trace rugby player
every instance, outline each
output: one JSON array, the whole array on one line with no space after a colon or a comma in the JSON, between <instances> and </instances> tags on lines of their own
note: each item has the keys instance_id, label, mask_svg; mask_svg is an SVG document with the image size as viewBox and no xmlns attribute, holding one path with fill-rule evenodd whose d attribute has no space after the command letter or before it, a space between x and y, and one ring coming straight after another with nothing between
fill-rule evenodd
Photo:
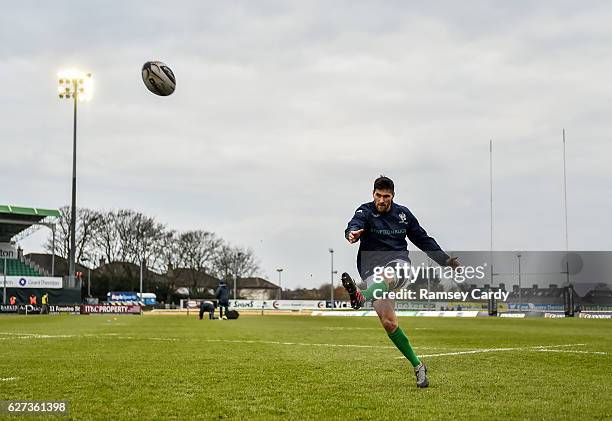
<instances>
[{"instance_id":1,"label":"rugby player","mask_svg":"<svg viewBox=\"0 0 612 421\"><path fill-rule=\"evenodd\" d=\"M407 271L383 269L389 267L397 268L410 264L407 247L407 238L439 265L457 268L460 264L457 258L451 258L445 253L434 239L428 235L407 207L394 203L394 182L387 177L381 176L374 181L373 201L361 205L347 225L345 236L349 243L360 242L357 258L357 268L361 277L365 282L366 289L359 289L348 273L342 273L342 282L350 297L352 309L360 309L367 300L373 300L373 306L390 339L414 367L417 387L424 388L428 386L427 369L415 353L406 335L399 326L395 311L394 300L384 298L386 292L400 289L409 285L410 277L400 275Z\"/></svg>"}]
</instances>

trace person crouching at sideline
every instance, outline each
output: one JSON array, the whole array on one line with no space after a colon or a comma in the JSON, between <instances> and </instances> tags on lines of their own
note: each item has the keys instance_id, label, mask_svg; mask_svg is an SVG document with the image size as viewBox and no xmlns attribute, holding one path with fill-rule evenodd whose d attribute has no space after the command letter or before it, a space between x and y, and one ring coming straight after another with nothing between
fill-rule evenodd
<instances>
[{"instance_id":1,"label":"person crouching at sideline","mask_svg":"<svg viewBox=\"0 0 612 421\"><path fill-rule=\"evenodd\" d=\"M199 319L202 320L205 312L209 314L209 319L213 320L217 319L214 314L215 308L215 306L213 302L209 301L202 301L200 305L199 315Z\"/></svg>"}]
</instances>

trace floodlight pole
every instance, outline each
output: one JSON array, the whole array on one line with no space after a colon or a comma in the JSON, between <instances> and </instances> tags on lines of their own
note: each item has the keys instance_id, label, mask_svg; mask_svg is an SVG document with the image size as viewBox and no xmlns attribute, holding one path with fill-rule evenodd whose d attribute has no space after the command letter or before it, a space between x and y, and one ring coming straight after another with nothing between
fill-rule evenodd
<instances>
[{"instance_id":1,"label":"floodlight pole","mask_svg":"<svg viewBox=\"0 0 612 421\"><path fill-rule=\"evenodd\" d=\"M279 291L279 299L282 299L282 291L281 278L281 274L283 270L282 268L277 268L279 269L276 269L278 273L278 282L280 290Z\"/></svg>"},{"instance_id":2,"label":"floodlight pole","mask_svg":"<svg viewBox=\"0 0 612 421\"><path fill-rule=\"evenodd\" d=\"M74 115L73 122L73 151L72 174L71 216L70 225L70 232L69 281L72 286L75 276L76 232L76 160L77 128L77 112L78 90L78 82L75 78L72 82L74 91L73 100L73 111Z\"/></svg>"},{"instance_id":3,"label":"floodlight pole","mask_svg":"<svg viewBox=\"0 0 612 421\"><path fill-rule=\"evenodd\" d=\"M518 263L518 283L519 289L518 287L519 297L519 311L521 311L522 307L522 298L521 279L521 259L522 255L520 252L518 255L517 253Z\"/></svg>"},{"instance_id":4,"label":"floodlight pole","mask_svg":"<svg viewBox=\"0 0 612 421\"><path fill-rule=\"evenodd\" d=\"M564 128L562 133L563 143L563 177L564 199L564 212L565 232L566 266L566 282L568 286L570 281L569 274L569 252L568 229L568 220L567 197L567 188L566 165L566 137L565 130Z\"/></svg>"},{"instance_id":5,"label":"floodlight pole","mask_svg":"<svg viewBox=\"0 0 612 421\"><path fill-rule=\"evenodd\" d=\"M141 303L144 303L143 296L143 268L145 260L146 259L142 259L141 261L140 268L140 299Z\"/></svg>"},{"instance_id":6,"label":"floodlight pole","mask_svg":"<svg viewBox=\"0 0 612 421\"><path fill-rule=\"evenodd\" d=\"M331 296L330 294L331 302L331 308L333 309L335 308L334 301L334 272L333 255L334 251L332 247L329 250L331 262L330 282Z\"/></svg>"},{"instance_id":7,"label":"floodlight pole","mask_svg":"<svg viewBox=\"0 0 612 421\"><path fill-rule=\"evenodd\" d=\"M491 289L494 285L493 262L493 231L494 227L493 222L493 150L492 139L490 139L490 152L489 156L490 176L490 251L489 255L490 275L490 283Z\"/></svg>"},{"instance_id":8,"label":"floodlight pole","mask_svg":"<svg viewBox=\"0 0 612 421\"><path fill-rule=\"evenodd\" d=\"M6 305L6 296L7 290L6 283L6 279L7 273L6 275L7 269L7 258L5 255L4 260L4 264L3 277L4 281L3 292L3 304Z\"/></svg>"},{"instance_id":9,"label":"floodlight pole","mask_svg":"<svg viewBox=\"0 0 612 421\"><path fill-rule=\"evenodd\" d=\"M54 277L55 275L55 256L56 236L56 226L55 224L51 224L52 236L52 250L51 271L51 276Z\"/></svg>"}]
</instances>

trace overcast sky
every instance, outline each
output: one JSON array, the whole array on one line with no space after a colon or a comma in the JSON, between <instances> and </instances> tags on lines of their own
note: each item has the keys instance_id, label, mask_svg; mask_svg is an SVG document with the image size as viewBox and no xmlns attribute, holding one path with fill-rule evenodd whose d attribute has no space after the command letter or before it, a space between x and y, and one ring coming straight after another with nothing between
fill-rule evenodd
<instances>
[{"instance_id":1,"label":"overcast sky","mask_svg":"<svg viewBox=\"0 0 612 421\"><path fill-rule=\"evenodd\" d=\"M611 250L612 173L609 123L612 101L611 2L449 2L297 1L4 2L0 16L0 204L57 208L70 203L72 118L70 102L56 98L57 71L67 66L85 69L94 73L96 90L92 102L80 106L78 136L78 205L98 209L131 208L152 216L178 230L201 229L213 231L234 244L253 248L266 276L276 281L276 268L283 267L283 286L316 286L329 280L329 247L335 248L335 269L355 272L356 246L347 245L342 232L357 206L371 199L372 181L382 172L396 181L396 201L409 207L432 236L447 250L489 249L489 138L494 140L494 248L499 249L564 250L561 130L566 127L570 249ZM140 69L146 60L164 60L177 77L177 90L171 97L155 97L142 84ZM26 252L38 251L48 233L41 231L21 243Z\"/></svg>"}]
</instances>

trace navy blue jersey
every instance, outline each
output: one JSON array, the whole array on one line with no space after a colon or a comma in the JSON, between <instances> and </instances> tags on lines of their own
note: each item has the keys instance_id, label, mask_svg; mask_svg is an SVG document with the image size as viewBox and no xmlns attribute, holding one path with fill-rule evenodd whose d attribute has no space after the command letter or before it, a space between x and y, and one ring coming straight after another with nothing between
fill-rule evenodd
<instances>
[{"instance_id":1,"label":"navy blue jersey","mask_svg":"<svg viewBox=\"0 0 612 421\"><path fill-rule=\"evenodd\" d=\"M373 201L361 205L356 211L353 217L349 222L345 231L345 237L348 238L349 232L364 229L359 239L360 243L357 258L357 265L360 275L364 279L371 275L376 266L383 266L396 259L408 260L407 238L439 265L444 266L449 258L434 239L430 237L407 207L392 202L390 210L385 213L379 213Z\"/></svg>"}]
</instances>

